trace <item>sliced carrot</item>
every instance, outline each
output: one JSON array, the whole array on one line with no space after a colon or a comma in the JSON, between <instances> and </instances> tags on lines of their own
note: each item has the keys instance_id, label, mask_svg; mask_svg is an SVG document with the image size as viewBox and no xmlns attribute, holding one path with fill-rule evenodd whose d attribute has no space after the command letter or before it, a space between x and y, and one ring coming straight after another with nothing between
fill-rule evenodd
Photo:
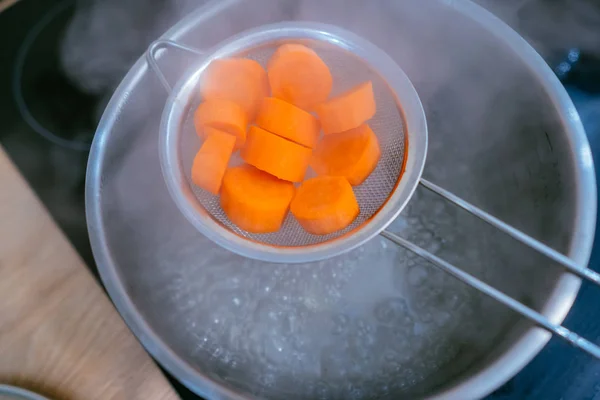
<instances>
[{"instance_id":1,"label":"sliced carrot","mask_svg":"<svg viewBox=\"0 0 600 400\"><path fill-rule=\"evenodd\" d=\"M296 195L292 201L290 210L300 224L307 232L317 235L325 235L345 228L350 225L359 214L359 206L351 186L345 178L324 176L306 180L298 189Z\"/></svg>"},{"instance_id":2,"label":"sliced carrot","mask_svg":"<svg viewBox=\"0 0 600 400\"><path fill-rule=\"evenodd\" d=\"M263 98L269 95L268 77L263 67L257 62L253 60L241 58L231 58L229 59L218 59L211 62L202 77L201 90L201 94L205 100L214 99L222 99L234 101L246 111L249 122L253 120Z\"/></svg>"},{"instance_id":3,"label":"sliced carrot","mask_svg":"<svg viewBox=\"0 0 600 400\"><path fill-rule=\"evenodd\" d=\"M206 127L211 127L229 133L237 138L236 145L236 149L241 148L245 142L246 138L246 129L248 122L245 111L237 104L229 100L215 99L205 101L198 107L194 114L194 124L198 135L202 138L206 137L204 133Z\"/></svg>"},{"instance_id":4,"label":"sliced carrot","mask_svg":"<svg viewBox=\"0 0 600 400\"><path fill-rule=\"evenodd\" d=\"M343 176L353 185L359 185L371 174L376 167L381 154L379 143L377 137L368 124L364 124L356 128L348 131L325 136L318 144L314 150L310 165L318 175Z\"/></svg>"},{"instance_id":5,"label":"sliced carrot","mask_svg":"<svg viewBox=\"0 0 600 400\"><path fill-rule=\"evenodd\" d=\"M312 110L315 105L324 102L327 98L332 88L333 82L332 76L328 67L314 50L300 44L284 44L277 49L267 65L268 76L273 96L282 99L308 111Z\"/></svg>"},{"instance_id":6,"label":"sliced carrot","mask_svg":"<svg viewBox=\"0 0 600 400\"><path fill-rule=\"evenodd\" d=\"M236 138L228 133L212 128L207 128L207 137L194 159L192 167L191 177L194 184L214 194L218 194L222 181L224 175L236 142Z\"/></svg>"},{"instance_id":7,"label":"sliced carrot","mask_svg":"<svg viewBox=\"0 0 600 400\"><path fill-rule=\"evenodd\" d=\"M376 112L376 105L372 86L372 82L368 81L357 86L341 95L334 98L317 106L315 110L320 120L324 133L328 134L346 131L357 127L372 118Z\"/></svg>"},{"instance_id":8,"label":"sliced carrot","mask_svg":"<svg viewBox=\"0 0 600 400\"><path fill-rule=\"evenodd\" d=\"M253 125L249 130L246 143L241 152L242 158L249 164L261 170L269 173L283 180L294 182L299 182L303 180L311 158L312 150L271 133Z\"/></svg>"},{"instance_id":9,"label":"sliced carrot","mask_svg":"<svg viewBox=\"0 0 600 400\"><path fill-rule=\"evenodd\" d=\"M256 124L260 127L275 134L312 149L316 144L320 129L318 120L311 114L291 104L279 99L270 97L263 99L256 118Z\"/></svg>"},{"instance_id":10,"label":"sliced carrot","mask_svg":"<svg viewBox=\"0 0 600 400\"><path fill-rule=\"evenodd\" d=\"M290 204L295 192L295 188L291 182L284 181L248 165L227 169L224 178L220 198L221 206L228 218L240 228L253 233L267 233L279 230L287 214Z\"/></svg>"}]
</instances>

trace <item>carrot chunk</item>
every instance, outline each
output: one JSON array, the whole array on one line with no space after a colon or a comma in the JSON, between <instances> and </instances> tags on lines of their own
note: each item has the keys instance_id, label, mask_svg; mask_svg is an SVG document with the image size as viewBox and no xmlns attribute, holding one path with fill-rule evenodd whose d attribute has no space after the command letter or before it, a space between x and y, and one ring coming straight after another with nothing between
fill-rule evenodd
<instances>
[{"instance_id":1,"label":"carrot chunk","mask_svg":"<svg viewBox=\"0 0 600 400\"><path fill-rule=\"evenodd\" d=\"M237 138L227 133L213 128L207 128L207 137L194 159L191 172L192 181L198 186L214 194L218 194L228 164Z\"/></svg>"},{"instance_id":2,"label":"carrot chunk","mask_svg":"<svg viewBox=\"0 0 600 400\"><path fill-rule=\"evenodd\" d=\"M201 138L207 137L204 133L207 127L214 128L228 133L232 135L237 139L235 148L237 149L242 147L246 139L246 128L248 123L245 111L237 104L229 100L213 99L201 103L194 114L194 123L196 131Z\"/></svg>"},{"instance_id":3,"label":"carrot chunk","mask_svg":"<svg viewBox=\"0 0 600 400\"><path fill-rule=\"evenodd\" d=\"M350 225L359 214L359 206L351 186L345 178L324 176L306 180L299 188L291 204L290 210L303 228L308 232L317 235L325 235L345 228Z\"/></svg>"},{"instance_id":4,"label":"carrot chunk","mask_svg":"<svg viewBox=\"0 0 600 400\"><path fill-rule=\"evenodd\" d=\"M312 149L316 144L320 129L318 120L311 114L291 104L279 99L270 97L263 100L258 112L256 120L256 124L260 127L277 135Z\"/></svg>"},{"instance_id":5,"label":"carrot chunk","mask_svg":"<svg viewBox=\"0 0 600 400\"><path fill-rule=\"evenodd\" d=\"M303 180L310 161L312 150L301 145L294 143L253 125L249 130L246 143L241 152L241 157L249 164L261 170L269 173L280 179L293 182L299 182Z\"/></svg>"},{"instance_id":6,"label":"carrot chunk","mask_svg":"<svg viewBox=\"0 0 600 400\"><path fill-rule=\"evenodd\" d=\"M232 58L228 59L218 59L211 62L202 77L201 87L200 92L205 100L216 99L230 100L238 104L246 111L247 115L248 121L253 121L257 110L263 98L269 95L268 77L263 67L257 62L253 60L241 58Z\"/></svg>"},{"instance_id":7,"label":"carrot chunk","mask_svg":"<svg viewBox=\"0 0 600 400\"><path fill-rule=\"evenodd\" d=\"M328 67L314 50L299 44L284 44L277 49L267 65L268 77L272 91L274 97L282 99L308 111L312 110L315 105L324 102L327 98L332 88L333 82L332 76Z\"/></svg>"},{"instance_id":8,"label":"carrot chunk","mask_svg":"<svg viewBox=\"0 0 600 400\"><path fill-rule=\"evenodd\" d=\"M357 86L341 95L336 97L316 106L315 110L320 120L324 134L329 134L341 132L356 128L373 117L376 112L376 105L371 81L368 81Z\"/></svg>"},{"instance_id":9,"label":"carrot chunk","mask_svg":"<svg viewBox=\"0 0 600 400\"><path fill-rule=\"evenodd\" d=\"M310 164L315 171L319 175L341 176L346 178L350 184L355 186L361 184L373 171L376 167L381 154L379 143L376 135L366 123L356 128L348 131L325 136L317 145L313 153Z\"/></svg>"},{"instance_id":10,"label":"carrot chunk","mask_svg":"<svg viewBox=\"0 0 600 400\"><path fill-rule=\"evenodd\" d=\"M295 193L295 189L292 183L281 180L269 174L259 170L249 165L241 165L227 170L224 176L220 199L221 206L228 218L240 228L253 233L269 233L279 230L287 214L290 203Z\"/></svg>"}]
</instances>

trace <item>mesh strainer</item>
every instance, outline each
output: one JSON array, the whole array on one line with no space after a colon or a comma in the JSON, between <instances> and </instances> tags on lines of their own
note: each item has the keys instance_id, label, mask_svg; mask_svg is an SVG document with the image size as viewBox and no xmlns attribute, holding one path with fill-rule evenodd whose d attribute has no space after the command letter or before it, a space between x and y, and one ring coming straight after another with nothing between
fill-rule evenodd
<instances>
[{"instance_id":1,"label":"mesh strainer","mask_svg":"<svg viewBox=\"0 0 600 400\"><path fill-rule=\"evenodd\" d=\"M313 261L331 257L355 248L379 233L397 216L408 201L417 185L423 169L427 146L427 133L425 115L417 94L408 78L393 60L379 48L352 33L331 27L306 23L300 24L289 24L269 26L247 32L226 42L213 51L204 55L202 62L193 68L180 80L172 91L163 115L161 130L161 160L163 172L172 195L183 213L198 230L222 246L241 255L266 261L292 263ZM200 101L198 86L199 77L213 59L225 57L245 57L253 59L265 66L275 49L284 42L300 42L313 48L329 66L334 77L333 94L339 93L367 80L372 80L378 108L376 115L369 123L379 140L382 153L378 167L363 184L354 188L361 212L352 225L342 231L323 236L312 235L303 230L290 214L278 232L269 234L251 234L240 229L228 220L220 206L218 197L196 187L191 182L190 172L193 159L199 145L193 124L193 113Z\"/></svg>"},{"instance_id":2,"label":"mesh strainer","mask_svg":"<svg viewBox=\"0 0 600 400\"><path fill-rule=\"evenodd\" d=\"M539 313L434 255L385 229L398 215L409 200L418 183L565 267L569 271L600 286L600 275L578 265L560 253L470 204L442 188L421 178L427 151L427 126L423 108L414 87L399 66L382 50L355 34L333 26L311 23L286 22L262 27L244 33L229 40L210 51L204 52L170 41L161 40L153 43L147 53L148 62L170 94L163 114L160 131L160 156L162 170L170 193L185 217L203 234L225 248L243 256L270 262L300 263L324 259L349 251L379 234L417 254L469 285L496 299L548 331L600 359L600 348L561 326L553 323ZM200 100L198 86L199 78L212 60L225 57L245 57L253 59L264 65L276 48L283 43L302 43L314 49L331 68L334 79L333 95L367 80L372 80L377 104L377 113L369 123L379 140L382 154L378 167L364 183L354 189L361 211L356 221L344 231L325 236L317 236L306 233L292 216L288 216L280 232L269 234L251 234L241 230L229 221L220 206L218 198L195 187L190 178L192 160L199 146L192 122L192 115ZM170 47L198 54L202 61L189 69L172 89L157 64L156 58L158 50Z\"/></svg>"}]
</instances>

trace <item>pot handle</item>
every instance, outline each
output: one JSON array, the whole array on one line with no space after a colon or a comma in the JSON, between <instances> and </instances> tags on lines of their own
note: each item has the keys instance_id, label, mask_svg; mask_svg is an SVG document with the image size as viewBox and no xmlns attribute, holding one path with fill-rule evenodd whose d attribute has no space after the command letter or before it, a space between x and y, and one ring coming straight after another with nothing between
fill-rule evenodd
<instances>
[{"instance_id":1,"label":"pot handle","mask_svg":"<svg viewBox=\"0 0 600 400\"><path fill-rule=\"evenodd\" d=\"M158 64L156 54L159 50L171 48L184 51L201 56L205 54L204 52L195 48L187 46L177 42L169 40L164 40L160 39L151 43L146 52L146 58L150 68L153 70L169 94L171 93L172 89L161 69Z\"/></svg>"}]
</instances>

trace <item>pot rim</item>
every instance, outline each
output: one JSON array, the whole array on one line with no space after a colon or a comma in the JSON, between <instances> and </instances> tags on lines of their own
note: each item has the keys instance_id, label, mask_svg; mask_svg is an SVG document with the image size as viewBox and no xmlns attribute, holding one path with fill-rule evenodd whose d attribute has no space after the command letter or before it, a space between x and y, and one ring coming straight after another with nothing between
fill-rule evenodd
<instances>
[{"instance_id":1,"label":"pot rim","mask_svg":"<svg viewBox=\"0 0 600 400\"><path fill-rule=\"evenodd\" d=\"M20 399L23 400L49 400L47 398L23 388L15 386L4 384L0 384L0 395L13 396L14 400Z\"/></svg>"},{"instance_id":2,"label":"pot rim","mask_svg":"<svg viewBox=\"0 0 600 400\"><path fill-rule=\"evenodd\" d=\"M132 301L119 277L119 273L110 251L103 226L102 209L100 201L101 179L108 135L118 116L114 111L120 109L130 92L149 69L143 54L120 83L107 106L99 124L94 138L87 168L85 197L89 236L93 252L102 281L115 305L126 323L149 353L168 371L190 389L199 395L207 398L244 399L243 395L202 374L179 357L154 331L145 320ZM501 20L479 5L468 1L463 2L439 0L489 30L492 34L505 41L529 69L535 71L554 106L567 133L568 142L575 161L574 172L577 177L575 222L568 256L581 265L587 265L591 252L595 229L597 206L596 180L590 147L577 111L563 86L543 59L525 40ZM461 380L429 397L436 400L481 398L495 390L515 375L538 354L550 338L550 334L537 328L531 328L491 364L477 373ZM554 323L562 322L575 300L581 283L580 279L565 273L558 281L557 285L542 312ZM192 27L237 4L239 0L213 0L184 18L162 35L161 39L177 40L185 35Z\"/></svg>"}]
</instances>

